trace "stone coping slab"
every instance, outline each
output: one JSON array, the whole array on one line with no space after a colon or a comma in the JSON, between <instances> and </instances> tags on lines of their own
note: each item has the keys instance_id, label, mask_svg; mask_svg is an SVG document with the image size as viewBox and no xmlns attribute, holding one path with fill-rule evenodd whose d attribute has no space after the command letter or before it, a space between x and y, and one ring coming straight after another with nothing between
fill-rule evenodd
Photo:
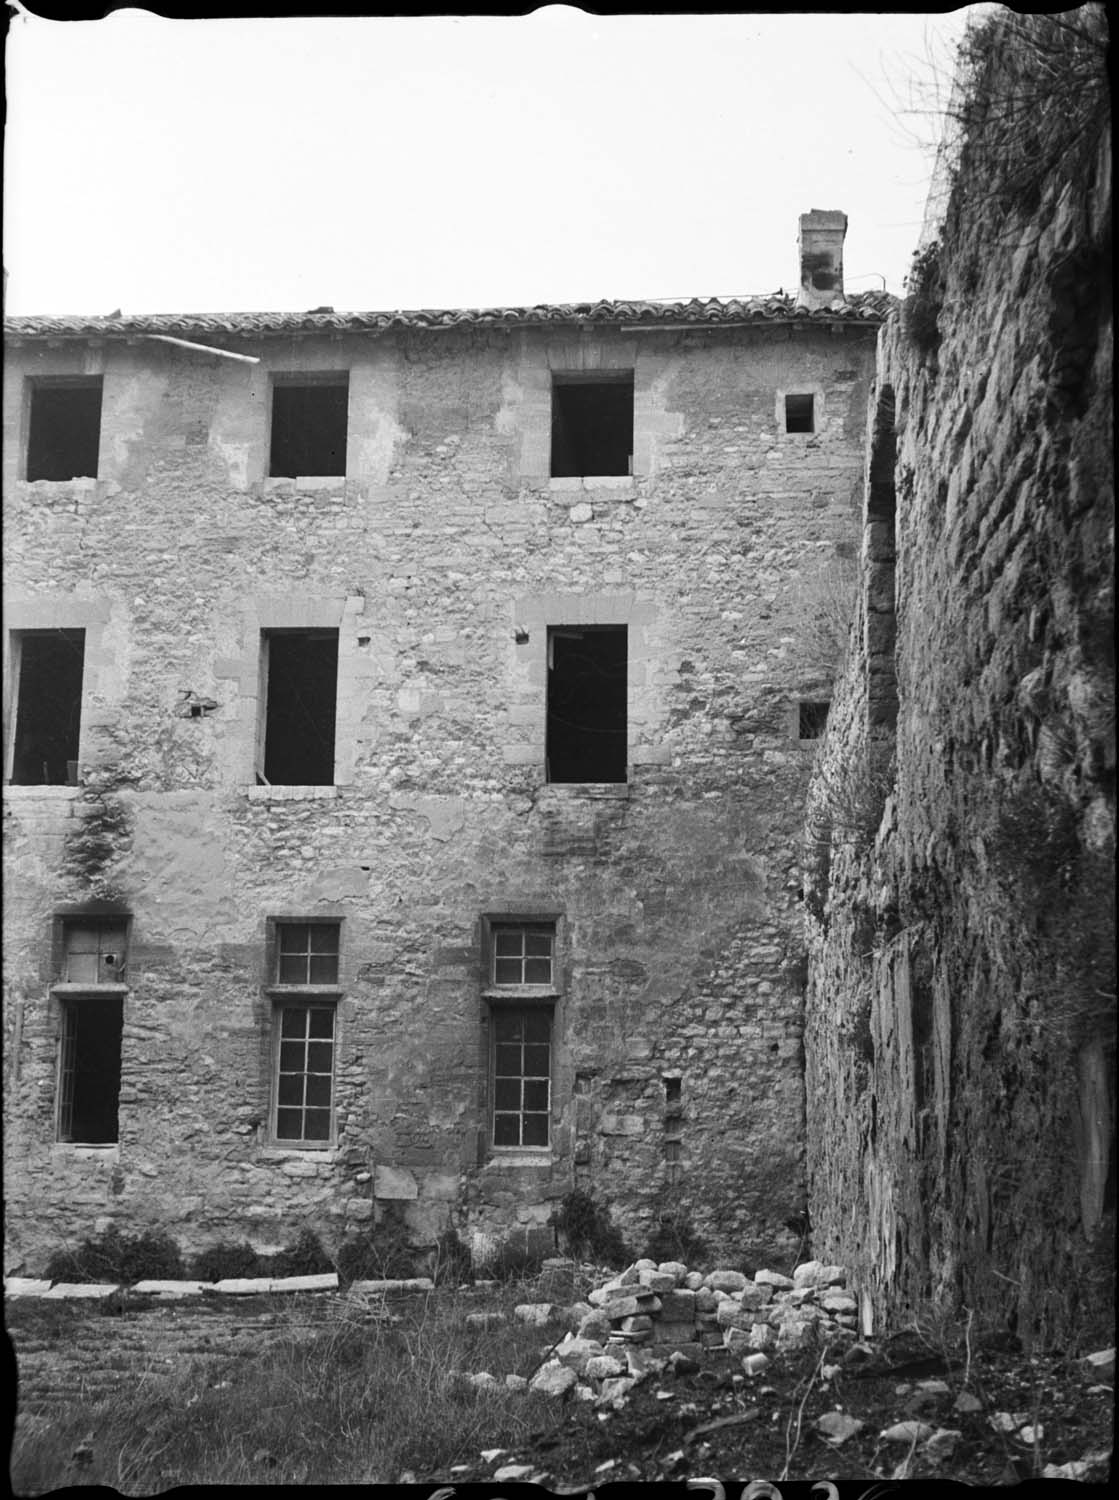
<instances>
[{"instance_id":1,"label":"stone coping slab","mask_svg":"<svg viewBox=\"0 0 1119 1500\"><path fill-rule=\"evenodd\" d=\"M40 1296L48 1292L52 1284L49 1280L21 1277L7 1277L4 1282L4 1293L6 1297Z\"/></svg>"},{"instance_id":2,"label":"stone coping slab","mask_svg":"<svg viewBox=\"0 0 1119 1500\"><path fill-rule=\"evenodd\" d=\"M47 1291L41 1294L44 1300L103 1300L119 1292L121 1288L119 1284L77 1283L56 1283Z\"/></svg>"},{"instance_id":3,"label":"stone coping slab","mask_svg":"<svg viewBox=\"0 0 1119 1500\"><path fill-rule=\"evenodd\" d=\"M174 1299L201 1295L204 1290L209 1288L210 1284L201 1281L185 1280L170 1280L151 1279L138 1282L128 1289L133 1293L168 1297Z\"/></svg>"},{"instance_id":4,"label":"stone coping slab","mask_svg":"<svg viewBox=\"0 0 1119 1500\"><path fill-rule=\"evenodd\" d=\"M434 1280L429 1277L381 1279L354 1281L349 1289L352 1294L367 1295L389 1292L434 1290Z\"/></svg>"}]
</instances>

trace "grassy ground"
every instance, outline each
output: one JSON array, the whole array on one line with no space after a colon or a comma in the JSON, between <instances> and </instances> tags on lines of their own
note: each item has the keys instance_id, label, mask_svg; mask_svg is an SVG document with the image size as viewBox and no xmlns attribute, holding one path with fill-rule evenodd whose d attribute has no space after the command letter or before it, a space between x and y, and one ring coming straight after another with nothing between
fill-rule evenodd
<instances>
[{"instance_id":1,"label":"grassy ground","mask_svg":"<svg viewBox=\"0 0 1119 1500\"><path fill-rule=\"evenodd\" d=\"M516 1445L560 1418L555 1403L522 1390L477 1391L456 1372L533 1373L559 1329L542 1331L512 1322L490 1329L471 1328L465 1318L481 1301L448 1295L394 1302L392 1322L370 1315L369 1309L316 1299L271 1299L273 1322L260 1352L218 1370L211 1359L184 1355L167 1370L155 1352L149 1368L123 1372L115 1390L27 1411L22 1396L10 1467L14 1492L30 1496L71 1484L104 1484L130 1494L152 1494L180 1484L395 1483L402 1473L446 1473L454 1463L476 1460L481 1448ZM23 1302L8 1306L8 1328L14 1344L72 1337L74 1322L106 1317L90 1309ZM510 1287L490 1294L485 1305L509 1312L524 1292ZM219 1319L229 1313L214 1313L215 1337L220 1340Z\"/></svg>"}]
</instances>

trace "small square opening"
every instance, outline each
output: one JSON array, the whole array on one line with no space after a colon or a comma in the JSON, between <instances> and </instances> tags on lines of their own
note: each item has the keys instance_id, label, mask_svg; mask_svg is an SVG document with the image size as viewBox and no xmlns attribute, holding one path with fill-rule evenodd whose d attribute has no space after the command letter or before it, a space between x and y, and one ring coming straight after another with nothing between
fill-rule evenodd
<instances>
[{"instance_id":1,"label":"small square opening","mask_svg":"<svg viewBox=\"0 0 1119 1500\"><path fill-rule=\"evenodd\" d=\"M634 379L632 371L599 373L593 376L557 374L553 376L552 411L551 477L624 476L631 473L634 429Z\"/></svg>"},{"instance_id":2,"label":"small square opening","mask_svg":"<svg viewBox=\"0 0 1119 1500\"><path fill-rule=\"evenodd\" d=\"M830 704L827 700L811 700L798 703L798 739L803 740L815 740L823 738L826 728Z\"/></svg>"},{"instance_id":3,"label":"small square opening","mask_svg":"<svg viewBox=\"0 0 1119 1500\"><path fill-rule=\"evenodd\" d=\"M814 396L810 394L792 394L785 397L785 430L789 433L812 433L814 429Z\"/></svg>"}]
</instances>

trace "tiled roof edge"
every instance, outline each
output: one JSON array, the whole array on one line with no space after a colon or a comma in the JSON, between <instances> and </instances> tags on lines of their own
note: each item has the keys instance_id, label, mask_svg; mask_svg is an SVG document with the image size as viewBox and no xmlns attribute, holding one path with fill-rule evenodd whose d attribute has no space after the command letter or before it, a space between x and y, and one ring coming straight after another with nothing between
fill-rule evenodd
<instances>
[{"instance_id":1,"label":"tiled roof edge","mask_svg":"<svg viewBox=\"0 0 1119 1500\"><path fill-rule=\"evenodd\" d=\"M891 294L876 291L859 293L826 307L810 311L798 306L794 297L780 293L762 297L694 299L686 302L615 301L502 308L360 312L148 314L96 316L18 316L4 318L5 333L14 338L124 337L148 334L230 336L248 335L385 332L400 329L520 326L573 323L599 323L687 325L699 327L756 322L882 322L897 301Z\"/></svg>"}]
</instances>

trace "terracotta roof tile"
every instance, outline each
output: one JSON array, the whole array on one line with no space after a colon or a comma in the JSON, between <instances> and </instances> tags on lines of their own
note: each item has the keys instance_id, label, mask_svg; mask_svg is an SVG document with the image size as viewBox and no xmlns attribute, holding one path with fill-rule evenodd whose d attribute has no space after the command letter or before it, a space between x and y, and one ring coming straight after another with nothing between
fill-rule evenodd
<instances>
[{"instance_id":1,"label":"terracotta roof tile","mask_svg":"<svg viewBox=\"0 0 1119 1500\"><path fill-rule=\"evenodd\" d=\"M360 312L150 314L97 316L17 316L4 319L5 330L11 338L124 337L154 333L198 337L289 335L328 332L355 333L468 326L520 326L580 323L707 326L757 322L882 322L896 301L890 294L879 291L858 293L832 306L812 311L797 307L794 297L784 293L736 298L697 298L684 302L604 300L594 302L472 309L431 309Z\"/></svg>"}]
</instances>

